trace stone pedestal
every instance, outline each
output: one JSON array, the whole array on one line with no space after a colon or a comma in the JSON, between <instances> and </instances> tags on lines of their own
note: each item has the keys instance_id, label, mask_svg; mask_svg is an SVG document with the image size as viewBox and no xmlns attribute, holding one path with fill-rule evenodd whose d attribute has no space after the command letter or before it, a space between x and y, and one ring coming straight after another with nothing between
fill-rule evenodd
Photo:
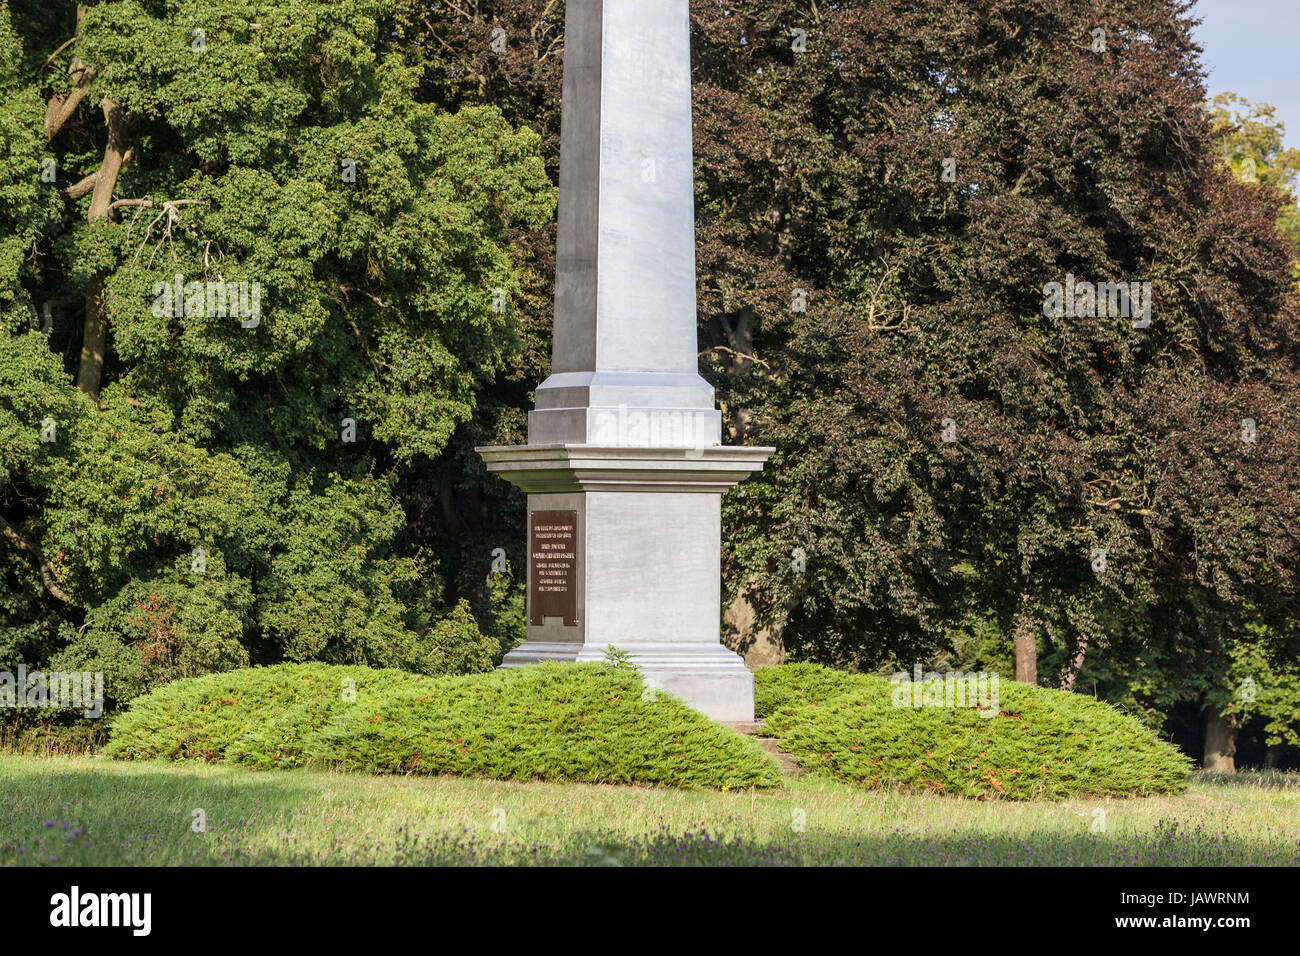
<instances>
[{"instance_id":1,"label":"stone pedestal","mask_svg":"<svg viewBox=\"0 0 1300 956\"><path fill-rule=\"evenodd\" d=\"M761 469L771 449L714 446L703 450L555 445L479 449L490 470L529 492L529 620L526 643L506 656L505 667L551 660L574 661L602 660L611 645L629 653L645 678L719 721L753 720L753 678L740 657L720 644L720 545L722 492ZM550 580L546 594L537 593L542 579Z\"/></svg>"}]
</instances>

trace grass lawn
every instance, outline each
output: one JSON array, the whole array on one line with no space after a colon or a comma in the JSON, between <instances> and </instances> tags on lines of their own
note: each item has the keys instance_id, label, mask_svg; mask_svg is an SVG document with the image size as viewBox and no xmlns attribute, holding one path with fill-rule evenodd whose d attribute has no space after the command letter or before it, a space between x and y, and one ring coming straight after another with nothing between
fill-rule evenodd
<instances>
[{"instance_id":1,"label":"grass lawn","mask_svg":"<svg viewBox=\"0 0 1300 956\"><path fill-rule=\"evenodd\" d=\"M0 754L0 863L11 865L213 865L638 864L1135 865L1300 865L1300 774L1197 776L1188 792L1174 797L1019 803L860 791L813 774L790 780L784 790L715 792L573 784L519 783L447 777L381 777L301 771L253 771L225 766L110 761L98 758L36 758ZM206 812L206 833L191 829L196 808Z\"/></svg>"}]
</instances>

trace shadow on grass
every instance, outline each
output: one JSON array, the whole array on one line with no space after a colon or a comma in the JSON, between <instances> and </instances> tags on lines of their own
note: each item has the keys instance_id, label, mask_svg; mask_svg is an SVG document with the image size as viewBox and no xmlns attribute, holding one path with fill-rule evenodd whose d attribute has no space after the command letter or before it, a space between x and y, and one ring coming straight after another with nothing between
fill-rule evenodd
<instances>
[{"instance_id":1,"label":"shadow on grass","mask_svg":"<svg viewBox=\"0 0 1300 956\"><path fill-rule=\"evenodd\" d=\"M1099 834L1036 833L1019 837L996 835L970 828L932 836L898 831L871 835L814 831L777 841L757 842L696 832L679 835L664 833L630 841L595 834L582 836L588 845L566 847L568 861L599 865L762 865L951 866L1170 866L1293 865L1300 863L1300 846L1264 846L1225 836L1211 836L1198 829L1187 831L1174 824L1162 824L1152 833L1114 838Z\"/></svg>"},{"instance_id":2,"label":"shadow on grass","mask_svg":"<svg viewBox=\"0 0 1300 956\"><path fill-rule=\"evenodd\" d=\"M758 838L720 834L704 828L675 831L664 827L634 836L581 826L557 842L531 842L520 827L503 836L450 822L440 831L420 832L358 800L324 809L308 805L321 795L320 781L295 782L292 773L195 773L63 767L53 764L0 780L0 863L8 865L247 865L444 866L448 865L687 866L867 865L1010 866L1095 865L1144 866L1300 865L1300 843L1293 834L1252 835L1218 828L1211 819L1199 825L1162 821L1149 831L1111 835L1089 832L1087 822L1071 834L1045 828L1008 836L972 826L946 829L820 830L810 823L808 832ZM194 831L195 810L204 810L207 830Z\"/></svg>"},{"instance_id":3,"label":"shadow on grass","mask_svg":"<svg viewBox=\"0 0 1300 956\"><path fill-rule=\"evenodd\" d=\"M320 790L306 781L299 785L285 775L229 774L177 773L171 770L124 772L115 765L110 772L68 767L58 762L33 760L27 772L7 775L0 783L0 865L215 865L276 860L274 853L267 854L264 847L247 844L242 837L259 838L276 827L293 823L300 807ZM200 820L207 829L196 829Z\"/></svg>"},{"instance_id":4,"label":"shadow on grass","mask_svg":"<svg viewBox=\"0 0 1300 956\"><path fill-rule=\"evenodd\" d=\"M1251 771L1240 771L1230 774L1197 770L1190 776L1194 782L1207 785L1240 788L1252 788L1300 792L1300 773L1293 771L1263 770Z\"/></svg>"}]
</instances>

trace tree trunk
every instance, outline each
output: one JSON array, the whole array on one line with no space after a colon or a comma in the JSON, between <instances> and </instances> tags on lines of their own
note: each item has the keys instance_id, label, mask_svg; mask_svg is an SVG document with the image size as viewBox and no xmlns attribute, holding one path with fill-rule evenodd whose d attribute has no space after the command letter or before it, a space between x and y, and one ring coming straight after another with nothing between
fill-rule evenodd
<instances>
[{"instance_id":1,"label":"tree trunk","mask_svg":"<svg viewBox=\"0 0 1300 956\"><path fill-rule=\"evenodd\" d=\"M78 388L92 398L98 398L101 385L107 347L108 329L102 277L96 277L88 286L85 298L85 314L82 346L77 381ZM112 202L112 197L125 158L126 148L120 137L120 109L117 101L105 99L102 105L108 131L108 139L102 164L97 174L87 221L92 222L108 216Z\"/></svg>"},{"instance_id":2,"label":"tree trunk","mask_svg":"<svg viewBox=\"0 0 1300 956\"><path fill-rule=\"evenodd\" d=\"M1268 769L1277 769L1280 764L1284 746L1276 744L1270 744L1266 746L1264 766Z\"/></svg>"},{"instance_id":3,"label":"tree trunk","mask_svg":"<svg viewBox=\"0 0 1300 956\"><path fill-rule=\"evenodd\" d=\"M1228 718L1213 707L1206 711L1205 738L1203 761L1203 768L1208 771L1222 773L1235 773L1235 729Z\"/></svg>"},{"instance_id":4,"label":"tree trunk","mask_svg":"<svg viewBox=\"0 0 1300 956\"><path fill-rule=\"evenodd\" d=\"M741 587L735 598L724 612L723 623L723 644L740 654L751 669L784 663L785 653L782 638L785 620L760 624L757 611L750 599L749 588Z\"/></svg>"},{"instance_id":5,"label":"tree trunk","mask_svg":"<svg viewBox=\"0 0 1300 956\"><path fill-rule=\"evenodd\" d=\"M1015 645L1015 681L1033 684L1038 683L1037 666L1037 633L1029 595L1025 592L1021 597L1021 609L1017 616L1014 635Z\"/></svg>"},{"instance_id":6,"label":"tree trunk","mask_svg":"<svg viewBox=\"0 0 1300 956\"><path fill-rule=\"evenodd\" d=\"M94 188L87 221L93 222L109 215L119 174L128 154L121 133L121 110L117 101L105 97L101 105L107 126L107 142L102 163L98 170L63 192L64 198L72 202ZM77 378L78 388L93 399L98 399L107 348L107 323L102 276L93 278L85 289L83 338ZM74 56L69 72L78 82L67 94L55 94L47 104L44 126L47 137L52 139L63 129L89 94L95 71ZM81 3L76 12L78 34L87 8Z\"/></svg>"},{"instance_id":7,"label":"tree trunk","mask_svg":"<svg viewBox=\"0 0 1300 956\"><path fill-rule=\"evenodd\" d=\"M1085 660L1089 644L1089 635L1085 632L1080 632L1077 637L1076 652L1069 662L1061 682L1060 689L1067 692L1072 691Z\"/></svg>"},{"instance_id":8,"label":"tree trunk","mask_svg":"<svg viewBox=\"0 0 1300 956\"><path fill-rule=\"evenodd\" d=\"M76 387L93 399L97 399L99 394L107 346L107 322L103 297L103 279L95 277L86 291L82 346Z\"/></svg>"}]
</instances>

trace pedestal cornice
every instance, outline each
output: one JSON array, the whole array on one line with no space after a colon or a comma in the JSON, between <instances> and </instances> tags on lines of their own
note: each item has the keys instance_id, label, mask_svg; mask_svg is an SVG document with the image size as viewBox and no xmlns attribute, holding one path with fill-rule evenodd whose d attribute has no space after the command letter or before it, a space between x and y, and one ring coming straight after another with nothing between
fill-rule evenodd
<instances>
[{"instance_id":1,"label":"pedestal cornice","mask_svg":"<svg viewBox=\"0 0 1300 956\"><path fill-rule=\"evenodd\" d=\"M487 464L487 469L529 493L602 492L687 492L720 494L762 470L774 447L716 446L705 448L650 448L559 444L475 448Z\"/></svg>"}]
</instances>

